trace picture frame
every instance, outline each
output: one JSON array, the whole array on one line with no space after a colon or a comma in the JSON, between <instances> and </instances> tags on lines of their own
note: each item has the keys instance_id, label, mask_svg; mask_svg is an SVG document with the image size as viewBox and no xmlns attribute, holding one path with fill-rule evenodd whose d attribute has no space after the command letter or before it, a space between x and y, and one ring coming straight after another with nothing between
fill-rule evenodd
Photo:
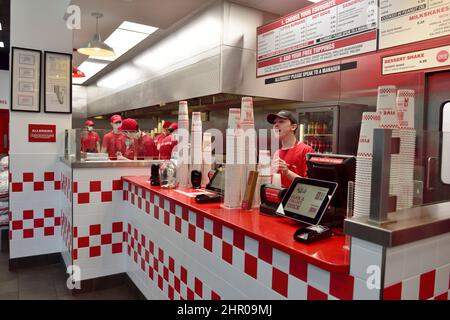
<instances>
[{"instance_id":1,"label":"picture frame","mask_svg":"<svg viewBox=\"0 0 450 320\"><path fill-rule=\"evenodd\" d=\"M41 110L41 82L42 60L42 52L38 50L18 47L11 47L11 104L10 111L31 112L35 112L39 113Z\"/></svg>"},{"instance_id":2,"label":"picture frame","mask_svg":"<svg viewBox=\"0 0 450 320\"><path fill-rule=\"evenodd\" d=\"M59 113L72 114L72 54L56 52L44 51L44 58L44 113Z\"/></svg>"}]
</instances>

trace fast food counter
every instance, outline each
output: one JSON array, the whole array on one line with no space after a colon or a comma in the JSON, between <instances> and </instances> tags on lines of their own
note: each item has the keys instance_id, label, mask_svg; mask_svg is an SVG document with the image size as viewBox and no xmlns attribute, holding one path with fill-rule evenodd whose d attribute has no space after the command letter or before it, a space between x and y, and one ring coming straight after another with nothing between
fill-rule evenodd
<instances>
[{"instance_id":1,"label":"fast food counter","mask_svg":"<svg viewBox=\"0 0 450 320\"><path fill-rule=\"evenodd\" d=\"M353 299L353 280L349 273L349 243L344 236L336 236L313 245L303 245L294 241L293 234L299 226L286 219L263 215L256 209L249 211L222 208L220 204L196 204L194 198L186 195L194 190L169 190L150 186L148 175L143 177L124 177L124 209L127 213L126 238L126 257L128 265L128 275L147 298L160 298L246 299Z\"/></svg>"}]
</instances>

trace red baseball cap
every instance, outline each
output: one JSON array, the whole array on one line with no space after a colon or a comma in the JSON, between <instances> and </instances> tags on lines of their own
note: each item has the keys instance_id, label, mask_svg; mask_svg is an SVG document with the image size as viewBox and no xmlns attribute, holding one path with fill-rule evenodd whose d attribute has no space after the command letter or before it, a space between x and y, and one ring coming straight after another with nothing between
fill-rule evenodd
<instances>
[{"instance_id":1,"label":"red baseball cap","mask_svg":"<svg viewBox=\"0 0 450 320\"><path fill-rule=\"evenodd\" d=\"M130 118L128 118L122 121L122 125L119 129L122 131L137 131L139 128L138 122L134 119Z\"/></svg>"},{"instance_id":2,"label":"red baseball cap","mask_svg":"<svg viewBox=\"0 0 450 320\"><path fill-rule=\"evenodd\" d=\"M178 124L176 123L171 123L171 126L170 124L169 129L173 130L174 131L178 129Z\"/></svg>"},{"instance_id":3,"label":"red baseball cap","mask_svg":"<svg viewBox=\"0 0 450 320\"><path fill-rule=\"evenodd\" d=\"M95 125L93 121L92 120L88 120L85 122L85 126L94 126Z\"/></svg>"},{"instance_id":4,"label":"red baseball cap","mask_svg":"<svg viewBox=\"0 0 450 320\"><path fill-rule=\"evenodd\" d=\"M163 126L163 128L167 129L168 128L173 124L170 122L165 122Z\"/></svg>"},{"instance_id":5,"label":"red baseball cap","mask_svg":"<svg viewBox=\"0 0 450 320\"><path fill-rule=\"evenodd\" d=\"M119 115L113 115L112 117L111 115L110 122L113 123L122 122L122 117Z\"/></svg>"}]
</instances>

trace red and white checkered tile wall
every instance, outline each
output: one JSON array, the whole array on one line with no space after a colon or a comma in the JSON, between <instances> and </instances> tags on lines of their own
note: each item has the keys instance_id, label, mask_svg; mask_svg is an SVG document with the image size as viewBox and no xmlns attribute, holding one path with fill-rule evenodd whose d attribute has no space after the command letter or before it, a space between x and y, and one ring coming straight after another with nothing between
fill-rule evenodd
<instances>
[{"instance_id":1,"label":"red and white checkered tile wall","mask_svg":"<svg viewBox=\"0 0 450 320\"><path fill-rule=\"evenodd\" d=\"M86 204L101 203L112 202L115 197L121 198L122 194L122 180L119 179L115 180L110 180L82 181L75 181L73 186L74 200L77 205Z\"/></svg>"},{"instance_id":2,"label":"red and white checkered tile wall","mask_svg":"<svg viewBox=\"0 0 450 320\"><path fill-rule=\"evenodd\" d=\"M73 249L72 256L74 264L78 265L82 270L81 278L84 280L118 273L125 272L125 253L123 249L124 241L122 226L126 219L126 215L122 212L123 200L123 185L121 177L125 175L144 174L149 171L145 168L110 168L86 169L73 168Z\"/></svg>"},{"instance_id":3,"label":"red and white checkered tile wall","mask_svg":"<svg viewBox=\"0 0 450 320\"><path fill-rule=\"evenodd\" d=\"M61 181L54 178L58 176L54 171L49 171L47 172L24 172L20 174L10 173L10 192L14 194L20 193L39 192L52 191L56 191L61 189Z\"/></svg>"},{"instance_id":4,"label":"red and white checkered tile wall","mask_svg":"<svg viewBox=\"0 0 450 320\"><path fill-rule=\"evenodd\" d=\"M173 200L159 196L138 186L124 182L124 198L135 210L127 209L128 214L146 215L157 221L160 227L165 226L172 232L177 234L187 243L191 244L191 250L196 251L198 256L206 254L211 262L219 268L221 264L228 264L232 273L227 278L239 277L244 278L251 283L272 292L279 298L304 299L354 299L354 292L353 277L345 274L337 274L329 272L307 263L299 257L283 252L263 241L255 239L239 231L229 228L218 221L214 221L177 204ZM228 294L218 291L214 291L220 296ZM251 293L247 292L247 297L252 298ZM137 244L137 256L140 249ZM240 287L240 283L236 283L236 287ZM169 264L164 266L169 268Z\"/></svg>"},{"instance_id":5,"label":"red and white checkered tile wall","mask_svg":"<svg viewBox=\"0 0 450 320\"><path fill-rule=\"evenodd\" d=\"M450 264L445 266L405 280L390 286L384 289L384 294L383 299L388 300L450 300Z\"/></svg>"},{"instance_id":6,"label":"red and white checkered tile wall","mask_svg":"<svg viewBox=\"0 0 450 320\"><path fill-rule=\"evenodd\" d=\"M60 199L61 187L59 159L57 155L50 154L46 155L10 154L10 192L9 196L10 206L10 259L37 255L61 252L61 214Z\"/></svg>"},{"instance_id":7,"label":"red and white checkered tile wall","mask_svg":"<svg viewBox=\"0 0 450 320\"><path fill-rule=\"evenodd\" d=\"M74 249L73 254L74 263L76 264L79 257L90 258L104 256L107 254L122 254L125 237L123 227L123 221L113 222L110 226L106 227L106 224L98 224L85 227L75 226L73 230Z\"/></svg>"},{"instance_id":8,"label":"red and white checkered tile wall","mask_svg":"<svg viewBox=\"0 0 450 320\"><path fill-rule=\"evenodd\" d=\"M158 287L161 292L164 292L168 299L173 300L195 300L200 299L221 300L220 295L211 288L214 284L207 285L200 277L195 276L195 273L190 271L171 256L166 253L163 248L157 246L153 240L148 238L137 229L128 224L126 232L124 233L127 247L127 254L130 260L140 268L147 281L152 282L154 287Z\"/></svg>"},{"instance_id":9,"label":"red and white checkered tile wall","mask_svg":"<svg viewBox=\"0 0 450 320\"><path fill-rule=\"evenodd\" d=\"M22 213L16 213L15 217L10 216L10 240L17 239L39 238L53 236L57 235L60 231L59 229L61 225L61 217L59 213L55 214L55 208L47 208L49 209L37 210L23 210Z\"/></svg>"}]
</instances>

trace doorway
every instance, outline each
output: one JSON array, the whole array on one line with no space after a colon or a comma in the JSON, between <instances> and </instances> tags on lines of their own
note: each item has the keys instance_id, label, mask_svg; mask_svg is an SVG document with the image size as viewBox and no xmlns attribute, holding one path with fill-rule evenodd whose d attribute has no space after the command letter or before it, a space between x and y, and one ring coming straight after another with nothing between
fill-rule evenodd
<instances>
[{"instance_id":1,"label":"doorway","mask_svg":"<svg viewBox=\"0 0 450 320\"><path fill-rule=\"evenodd\" d=\"M0 109L0 157L9 153L9 110L4 110Z\"/></svg>"},{"instance_id":2,"label":"doorway","mask_svg":"<svg viewBox=\"0 0 450 320\"><path fill-rule=\"evenodd\" d=\"M425 167L424 186L424 195L423 200L425 204L448 201L450 201L450 185L444 183L441 176L442 170L442 150L443 136L442 132L443 112L446 102L450 101L450 71L443 71L441 72L435 72L426 74L425 83L425 103L424 136L423 162Z\"/></svg>"}]
</instances>

